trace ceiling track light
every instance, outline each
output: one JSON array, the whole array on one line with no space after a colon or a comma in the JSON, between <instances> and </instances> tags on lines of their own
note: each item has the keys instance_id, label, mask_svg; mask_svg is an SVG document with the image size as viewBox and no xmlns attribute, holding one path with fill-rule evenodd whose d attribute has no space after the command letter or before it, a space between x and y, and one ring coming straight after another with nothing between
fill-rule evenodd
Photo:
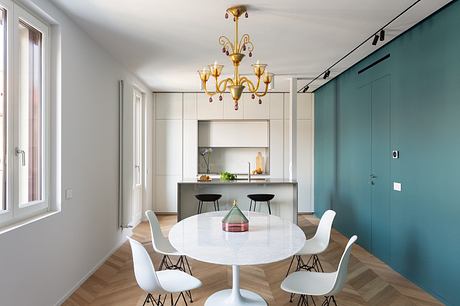
<instances>
[{"instance_id":1,"label":"ceiling track light","mask_svg":"<svg viewBox=\"0 0 460 306\"><path fill-rule=\"evenodd\" d=\"M306 87L310 85L317 80L323 76L324 80L328 77L330 72L328 74L327 72L352 54L361 47L366 44L369 40L373 39L372 45L377 45L378 41L385 41L385 31L384 29L390 25L415 6L423 0L417 0L408 7L384 25L382 26L380 31L370 36L332 64L326 71L321 73L305 85ZM299 93L303 91L303 87L297 92Z\"/></svg>"},{"instance_id":2,"label":"ceiling track light","mask_svg":"<svg viewBox=\"0 0 460 306\"><path fill-rule=\"evenodd\" d=\"M377 44L379 40L379 35L375 34L372 42L372 45L375 45L373 46L377 45Z\"/></svg>"},{"instance_id":3,"label":"ceiling track light","mask_svg":"<svg viewBox=\"0 0 460 306\"><path fill-rule=\"evenodd\" d=\"M324 74L324 75L323 79L327 79L330 75L330 70L327 70Z\"/></svg>"},{"instance_id":4,"label":"ceiling track light","mask_svg":"<svg viewBox=\"0 0 460 306\"><path fill-rule=\"evenodd\" d=\"M303 88L302 92L304 93L308 93L307 92L309 88L309 86L307 85Z\"/></svg>"}]
</instances>

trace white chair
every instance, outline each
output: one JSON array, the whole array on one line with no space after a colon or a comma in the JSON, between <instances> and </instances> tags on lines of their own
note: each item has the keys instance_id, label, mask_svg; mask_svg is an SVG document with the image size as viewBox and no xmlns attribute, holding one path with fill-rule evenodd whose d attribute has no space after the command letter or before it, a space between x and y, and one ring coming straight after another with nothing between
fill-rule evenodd
<instances>
[{"instance_id":1,"label":"white chair","mask_svg":"<svg viewBox=\"0 0 460 306\"><path fill-rule=\"evenodd\" d=\"M320 305L325 306L330 306L332 302L337 306L334 296L342 290L345 284L347 276L349 259L352 247L357 238L356 234L349 239L349 240L343 253L336 272L326 273L322 272L302 271L298 271L291 274L282 282L281 289L292 294L290 295L296 294L300 295L298 305L302 306L309 305L309 298L316 305L312 296L324 296L326 300Z\"/></svg>"},{"instance_id":2,"label":"white chair","mask_svg":"<svg viewBox=\"0 0 460 306\"><path fill-rule=\"evenodd\" d=\"M193 275L187 258L184 254L180 253L173 247L168 239L164 237L161 231L160 225L156 216L154 212L148 209L145 213L150 225L153 249L156 252L163 255L161 262L159 266L158 270L162 270L164 268L167 270L179 270L185 272L189 271L187 272L191 275ZM178 258L175 264L169 256L177 256ZM193 302L192 294L188 290L187 294L190 298L190 302Z\"/></svg>"},{"instance_id":3,"label":"white chair","mask_svg":"<svg viewBox=\"0 0 460 306\"><path fill-rule=\"evenodd\" d=\"M326 250L329 244L332 225L334 219L336 214L334 210L327 210L322 216L319 223L317 230L313 238L306 240L303 248L297 253L293 256L287 272L286 277L288 276L292 266L295 259L297 259L297 263L295 271L303 270L307 270L309 271L313 270L319 272L324 272L324 270L319 259L318 254L320 254ZM311 255L306 264L301 256L307 256Z\"/></svg>"},{"instance_id":4,"label":"white chair","mask_svg":"<svg viewBox=\"0 0 460 306\"><path fill-rule=\"evenodd\" d=\"M170 295L170 301L171 305L176 305L181 297L187 306L187 302L184 295L185 292L201 287L202 284L200 280L184 272L177 270L167 270L156 272L149 254L141 243L133 239L129 238L132 251L135 277L138 284L147 294L146 298L143 305L150 302L154 305L161 306L165 305L166 298ZM178 293L177 299L174 301L173 293L175 294ZM154 298L153 294L158 295L157 299Z\"/></svg>"},{"instance_id":5,"label":"white chair","mask_svg":"<svg viewBox=\"0 0 460 306\"><path fill-rule=\"evenodd\" d=\"M153 249L158 253L163 255L159 268L159 270L166 269L175 270L177 269L186 272L188 271L190 275L193 275L187 258L184 254L178 252L171 244L167 238L163 236L158 220L154 212L148 209L145 213L150 225L152 241ZM178 261L174 264L170 257L171 256L178 256Z\"/></svg>"}]
</instances>

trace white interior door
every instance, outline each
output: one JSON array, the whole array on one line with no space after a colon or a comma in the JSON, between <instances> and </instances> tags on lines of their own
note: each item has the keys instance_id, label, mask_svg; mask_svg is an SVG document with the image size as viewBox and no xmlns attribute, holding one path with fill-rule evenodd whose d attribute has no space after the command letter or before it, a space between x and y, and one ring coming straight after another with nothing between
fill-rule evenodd
<instances>
[{"instance_id":1,"label":"white interior door","mask_svg":"<svg viewBox=\"0 0 460 306\"><path fill-rule=\"evenodd\" d=\"M138 90L134 88L133 103L133 141L134 146L133 155L133 181L132 218L133 224L137 224L142 219L142 210L143 196L142 198L144 183L144 162L143 158L144 138L143 136L144 132L143 126L144 95Z\"/></svg>"}]
</instances>

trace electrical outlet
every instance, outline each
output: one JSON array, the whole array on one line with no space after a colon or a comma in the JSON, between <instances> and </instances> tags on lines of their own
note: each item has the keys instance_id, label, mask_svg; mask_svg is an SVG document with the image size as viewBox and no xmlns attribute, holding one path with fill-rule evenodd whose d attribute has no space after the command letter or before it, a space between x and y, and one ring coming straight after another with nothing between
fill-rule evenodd
<instances>
[{"instance_id":1,"label":"electrical outlet","mask_svg":"<svg viewBox=\"0 0 460 306\"><path fill-rule=\"evenodd\" d=\"M71 189L66 189L65 192L65 199L68 200L72 199L73 197L73 190Z\"/></svg>"},{"instance_id":2,"label":"electrical outlet","mask_svg":"<svg viewBox=\"0 0 460 306\"><path fill-rule=\"evenodd\" d=\"M399 193L402 189L401 183L397 182L393 182L393 190L395 191L399 191Z\"/></svg>"}]
</instances>

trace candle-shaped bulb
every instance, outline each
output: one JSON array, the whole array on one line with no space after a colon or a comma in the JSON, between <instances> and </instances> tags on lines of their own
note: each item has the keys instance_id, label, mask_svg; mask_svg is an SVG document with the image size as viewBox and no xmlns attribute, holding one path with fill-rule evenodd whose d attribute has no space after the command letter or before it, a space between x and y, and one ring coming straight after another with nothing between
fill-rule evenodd
<instances>
[{"instance_id":1,"label":"candle-shaped bulb","mask_svg":"<svg viewBox=\"0 0 460 306\"><path fill-rule=\"evenodd\" d=\"M214 67L217 67L218 64L216 59L214 62Z\"/></svg>"},{"instance_id":2,"label":"candle-shaped bulb","mask_svg":"<svg viewBox=\"0 0 460 306\"><path fill-rule=\"evenodd\" d=\"M260 64L259 60L257 60L256 65L259 65Z\"/></svg>"}]
</instances>

